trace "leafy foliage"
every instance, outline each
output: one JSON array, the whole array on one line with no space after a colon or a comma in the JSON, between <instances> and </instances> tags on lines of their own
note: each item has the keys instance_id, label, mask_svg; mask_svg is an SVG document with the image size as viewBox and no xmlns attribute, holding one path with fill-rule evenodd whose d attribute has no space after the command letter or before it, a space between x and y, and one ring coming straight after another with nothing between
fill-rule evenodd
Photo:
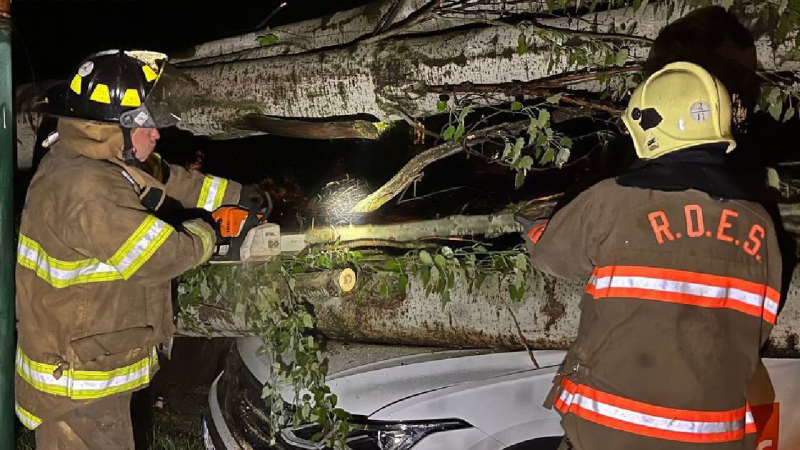
<instances>
[{"instance_id":1,"label":"leafy foliage","mask_svg":"<svg viewBox=\"0 0 800 450\"><path fill-rule=\"evenodd\" d=\"M298 302L295 290L296 281L293 275L312 265L316 267L333 267L344 260L327 252L311 259L280 260L257 267L237 267L211 266L199 268L182 276L178 285L178 292L186 303L181 313L186 324L198 324L197 306L213 297L221 297L232 303L235 312L244 316L246 324L266 343L261 350L268 355L271 362L270 378L261 393L269 407L270 429L274 443L277 432L288 425L297 426L303 423L315 422L323 426L318 438L329 445L344 449L344 440L349 432L348 414L337 406L337 398L326 384L327 365L312 334L315 321L302 303ZM292 401L287 405L282 394L286 389L293 394Z\"/></svg>"}]
</instances>

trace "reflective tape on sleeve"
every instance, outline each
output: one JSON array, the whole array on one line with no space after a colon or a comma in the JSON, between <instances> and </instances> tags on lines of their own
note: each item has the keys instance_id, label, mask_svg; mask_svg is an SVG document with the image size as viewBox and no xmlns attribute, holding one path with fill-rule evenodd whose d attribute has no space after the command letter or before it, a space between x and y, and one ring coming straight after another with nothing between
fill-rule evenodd
<instances>
[{"instance_id":1,"label":"reflective tape on sleeve","mask_svg":"<svg viewBox=\"0 0 800 450\"><path fill-rule=\"evenodd\" d=\"M208 211L213 211L220 207L223 201L227 187L228 180L222 178L210 176L206 176L204 180L199 198L197 204L197 208L202 208Z\"/></svg>"},{"instance_id":2,"label":"reflective tape on sleeve","mask_svg":"<svg viewBox=\"0 0 800 450\"><path fill-rule=\"evenodd\" d=\"M42 420L26 410L19 405L20 404L15 403L15 412L18 418L23 425L29 430L33 430L42 424Z\"/></svg>"},{"instance_id":3,"label":"reflective tape on sleeve","mask_svg":"<svg viewBox=\"0 0 800 450\"><path fill-rule=\"evenodd\" d=\"M708 308L723 308L735 310L764 320L773 325L776 320L780 295L777 290L766 285L735 278L679 270L633 266L608 266L595 269L585 291L596 299L613 297L620 298L633 298L689 305Z\"/></svg>"},{"instance_id":4,"label":"reflective tape on sleeve","mask_svg":"<svg viewBox=\"0 0 800 450\"><path fill-rule=\"evenodd\" d=\"M130 278L160 247L174 230L174 228L165 222L149 214L147 217L137 229L107 262L114 266L124 279Z\"/></svg>"},{"instance_id":5,"label":"reflective tape on sleeve","mask_svg":"<svg viewBox=\"0 0 800 450\"><path fill-rule=\"evenodd\" d=\"M733 410L716 412L675 409L647 404L603 392L584 385L578 385L564 378L561 385L562 390L560 396L556 399L555 406L562 414L573 414L585 420L625 432L655 438L690 443L717 443L735 441L743 439L745 434L756 431L753 418L745 406Z\"/></svg>"},{"instance_id":6,"label":"reflective tape on sleeve","mask_svg":"<svg viewBox=\"0 0 800 450\"><path fill-rule=\"evenodd\" d=\"M130 365L107 371L76 370L72 369L63 370L58 378L54 375L60 366L33 361L18 347L15 365L16 372L21 378L35 389L53 395L67 397L78 400L96 399L131 390L149 384L151 377L158 362L157 355L154 348L148 357Z\"/></svg>"},{"instance_id":7,"label":"reflective tape on sleeve","mask_svg":"<svg viewBox=\"0 0 800 450\"><path fill-rule=\"evenodd\" d=\"M213 243L214 237L209 231L196 223L186 222L184 225L187 230L192 234L199 237L202 243L204 252L202 258L201 263L208 261L210 259L213 249L214 244Z\"/></svg>"}]
</instances>

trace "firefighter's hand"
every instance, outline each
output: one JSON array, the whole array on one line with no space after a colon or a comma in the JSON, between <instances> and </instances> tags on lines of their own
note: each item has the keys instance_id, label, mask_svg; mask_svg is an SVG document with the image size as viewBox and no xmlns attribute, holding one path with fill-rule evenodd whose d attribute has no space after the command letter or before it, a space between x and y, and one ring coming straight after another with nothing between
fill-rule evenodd
<instances>
[{"instance_id":1,"label":"firefighter's hand","mask_svg":"<svg viewBox=\"0 0 800 450\"><path fill-rule=\"evenodd\" d=\"M531 220L519 213L514 213L514 221L521 225L524 233L525 233L533 227L535 222Z\"/></svg>"},{"instance_id":2,"label":"firefighter's hand","mask_svg":"<svg viewBox=\"0 0 800 450\"><path fill-rule=\"evenodd\" d=\"M266 217L271 213L272 207L272 200L268 192L256 184L251 184L245 185L242 188L238 205L250 211L260 213Z\"/></svg>"}]
</instances>

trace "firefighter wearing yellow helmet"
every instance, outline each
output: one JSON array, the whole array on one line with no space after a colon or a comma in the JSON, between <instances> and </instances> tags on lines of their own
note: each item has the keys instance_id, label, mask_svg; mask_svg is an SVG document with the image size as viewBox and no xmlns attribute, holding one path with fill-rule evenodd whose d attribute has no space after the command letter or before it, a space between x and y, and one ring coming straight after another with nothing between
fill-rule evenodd
<instances>
[{"instance_id":1,"label":"firefighter wearing yellow helmet","mask_svg":"<svg viewBox=\"0 0 800 450\"><path fill-rule=\"evenodd\" d=\"M632 138L638 157L642 159L653 159L685 148L708 144L727 144L726 152L730 152L736 147L731 128L732 121L731 98L724 85L699 66L688 62L676 62L668 65L651 76L634 91L624 115L623 120Z\"/></svg>"},{"instance_id":2,"label":"firefighter wearing yellow helmet","mask_svg":"<svg viewBox=\"0 0 800 450\"><path fill-rule=\"evenodd\" d=\"M18 335L15 388L17 416L24 425L36 431L37 448L49 450L134 449L129 405L132 393L147 386L158 368L157 347L175 332L169 280L210 259L219 235L207 215L225 203L251 207L250 198L236 182L167 164L153 152L161 128L176 124L180 115L169 103L172 85L165 55L153 52L110 50L88 56L64 82L48 90L43 112L58 117L58 139L42 160L29 188L20 226L16 276Z\"/></svg>"},{"instance_id":3,"label":"firefighter wearing yellow helmet","mask_svg":"<svg viewBox=\"0 0 800 450\"><path fill-rule=\"evenodd\" d=\"M697 65L681 62L668 65L645 80L633 94L623 118L640 159L626 173L595 184L549 218L517 218L526 228L526 241L533 266L554 275L586 283L578 333L554 381L548 405L560 412L566 437L561 450L629 450L652 449L677 450L754 450L757 428L748 398L748 381L753 379L760 362L759 352L776 321L779 309L782 263L774 226L767 212L725 165L725 154L736 147L730 131L731 117L730 98L722 84Z\"/></svg>"}]
</instances>

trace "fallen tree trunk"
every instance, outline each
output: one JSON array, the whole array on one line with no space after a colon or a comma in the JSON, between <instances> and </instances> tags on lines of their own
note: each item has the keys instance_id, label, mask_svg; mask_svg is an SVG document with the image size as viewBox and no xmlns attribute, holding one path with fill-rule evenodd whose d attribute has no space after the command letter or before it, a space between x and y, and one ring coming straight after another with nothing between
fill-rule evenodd
<instances>
[{"instance_id":1,"label":"fallen tree trunk","mask_svg":"<svg viewBox=\"0 0 800 450\"><path fill-rule=\"evenodd\" d=\"M294 290L297 298L310 305L316 318L317 328L324 335L336 339L397 344L522 349L517 323L527 343L533 348L558 349L567 348L576 335L579 316L579 304L585 283L566 281L535 271L525 280L525 297L519 302L509 302L508 279L492 275L479 287L472 290L470 280L458 278L450 291L450 300L444 307L439 294L427 294L424 280L410 274L406 292L399 289L399 274L380 271L360 271L355 289L346 292L339 285L339 270L296 274ZM459 216L433 221L381 226L355 226L317 230L306 235L308 244L340 243L373 241L412 242L428 237L439 237L518 233L519 228L510 215L468 217ZM188 306L180 322L181 333L187 335L237 336L250 334L240 299L228 298L224 291L208 286L192 292L179 290L179 303ZM783 357L800 357L800 267L794 272L786 303L769 340L769 355ZM549 199L544 201L534 201L522 208L528 215L549 215L555 203ZM285 279L277 275L258 280L259 287L278 283L283 295L289 295ZM229 275L217 273L206 277L215 280L208 285L223 286L235 280ZM797 208L785 204L781 209L784 214L792 214Z\"/></svg>"},{"instance_id":2,"label":"fallen tree trunk","mask_svg":"<svg viewBox=\"0 0 800 450\"><path fill-rule=\"evenodd\" d=\"M527 279L525 296L521 302L508 302L507 285L497 277L488 279L480 289L469 290L467 280L458 280L450 295L451 301L443 307L438 294L427 295L422 280L412 276L405 294L397 289L397 277L390 274L368 274L360 276L355 290L345 293L338 286L338 271L297 275L295 290L299 298L311 305L318 331L327 337L342 340L393 344L512 349L522 349L514 318L519 323L522 333L532 349L567 349L575 336L580 315L579 305L585 283L567 281L534 271ZM180 323L180 335L244 336L251 334L241 310L237 312L232 300L216 294L211 294L201 302L195 302ZM768 348L768 356L799 358L800 351L800 268L794 275L786 304L770 337ZM263 282L283 281L278 277ZM386 296L383 285L389 288Z\"/></svg>"}]
</instances>

